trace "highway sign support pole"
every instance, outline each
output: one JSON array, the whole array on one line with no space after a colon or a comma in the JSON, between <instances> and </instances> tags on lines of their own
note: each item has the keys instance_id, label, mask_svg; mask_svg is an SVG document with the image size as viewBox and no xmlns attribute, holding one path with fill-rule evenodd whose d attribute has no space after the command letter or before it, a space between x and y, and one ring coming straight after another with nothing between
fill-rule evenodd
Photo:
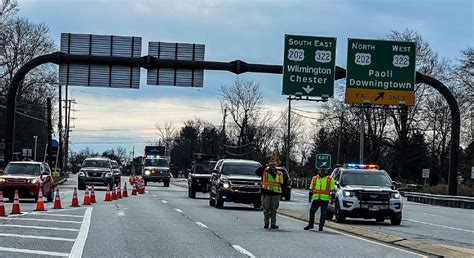
<instances>
[{"instance_id":1,"label":"highway sign support pole","mask_svg":"<svg viewBox=\"0 0 474 258\"><path fill-rule=\"evenodd\" d=\"M290 97L288 97L288 117L287 130L286 155L286 168L288 172L289 174L290 172L290 142L291 124L291 102L292 98Z\"/></svg>"},{"instance_id":2,"label":"highway sign support pole","mask_svg":"<svg viewBox=\"0 0 474 258\"><path fill-rule=\"evenodd\" d=\"M359 164L364 164L364 145L365 129L364 114L364 110L362 109L359 110L361 111L360 118L360 139L359 158Z\"/></svg>"}]
</instances>

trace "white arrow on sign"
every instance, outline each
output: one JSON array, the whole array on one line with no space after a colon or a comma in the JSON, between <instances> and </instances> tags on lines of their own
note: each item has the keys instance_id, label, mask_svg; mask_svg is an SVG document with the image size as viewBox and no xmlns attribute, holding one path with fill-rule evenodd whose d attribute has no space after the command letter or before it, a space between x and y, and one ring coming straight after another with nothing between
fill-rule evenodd
<instances>
[{"instance_id":1,"label":"white arrow on sign","mask_svg":"<svg viewBox=\"0 0 474 258\"><path fill-rule=\"evenodd\" d=\"M308 95L314 88L311 88L308 84L305 88L304 86L303 89Z\"/></svg>"},{"instance_id":2,"label":"white arrow on sign","mask_svg":"<svg viewBox=\"0 0 474 258\"><path fill-rule=\"evenodd\" d=\"M321 166L322 164L322 166L326 166L326 163L328 162L322 162Z\"/></svg>"}]
</instances>

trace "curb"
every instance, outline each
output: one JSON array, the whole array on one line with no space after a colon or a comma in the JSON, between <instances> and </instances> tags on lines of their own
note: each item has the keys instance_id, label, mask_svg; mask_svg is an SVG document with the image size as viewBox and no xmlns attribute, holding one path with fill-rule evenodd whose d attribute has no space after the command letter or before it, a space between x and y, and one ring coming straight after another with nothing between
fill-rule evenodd
<instances>
[{"instance_id":1,"label":"curb","mask_svg":"<svg viewBox=\"0 0 474 258\"><path fill-rule=\"evenodd\" d=\"M330 221L326 221L326 225L331 229L377 241L390 245L392 245L406 249L431 255L446 257L474 257L474 249L463 248L454 246L423 243L415 240L411 240L379 232L373 231L358 227L345 224L340 224ZM307 222L308 220L308 214L280 208L277 213L296 219Z\"/></svg>"}]
</instances>

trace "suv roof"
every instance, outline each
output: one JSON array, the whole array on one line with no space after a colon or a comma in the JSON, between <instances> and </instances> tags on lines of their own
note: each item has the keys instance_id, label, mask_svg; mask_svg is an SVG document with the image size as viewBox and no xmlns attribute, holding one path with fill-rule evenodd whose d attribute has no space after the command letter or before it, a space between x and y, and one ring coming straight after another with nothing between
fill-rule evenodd
<instances>
[{"instance_id":1,"label":"suv roof","mask_svg":"<svg viewBox=\"0 0 474 258\"><path fill-rule=\"evenodd\" d=\"M219 161L222 161L220 162L227 163L250 163L261 164L258 162L253 160L237 159L223 159Z\"/></svg>"},{"instance_id":2,"label":"suv roof","mask_svg":"<svg viewBox=\"0 0 474 258\"><path fill-rule=\"evenodd\" d=\"M84 160L111 160L109 158L105 157L89 157Z\"/></svg>"},{"instance_id":3,"label":"suv roof","mask_svg":"<svg viewBox=\"0 0 474 258\"><path fill-rule=\"evenodd\" d=\"M340 172L347 172L364 173L385 173L386 171L378 169L366 169L348 168L338 168L342 171Z\"/></svg>"},{"instance_id":4,"label":"suv roof","mask_svg":"<svg viewBox=\"0 0 474 258\"><path fill-rule=\"evenodd\" d=\"M12 161L8 164L35 164L39 165L43 164L44 165L48 163L33 161Z\"/></svg>"}]
</instances>

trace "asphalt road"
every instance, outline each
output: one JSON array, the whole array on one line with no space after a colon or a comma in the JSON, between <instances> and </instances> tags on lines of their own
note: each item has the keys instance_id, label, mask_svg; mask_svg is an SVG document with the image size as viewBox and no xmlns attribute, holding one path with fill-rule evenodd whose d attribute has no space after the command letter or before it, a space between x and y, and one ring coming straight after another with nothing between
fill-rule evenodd
<instances>
[{"instance_id":1,"label":"asphalt road","mask_svg":"<svg viewBox=\"0 0 474 258\"><path fill-rule=\"evenodd\" d=\"M382 232L387 234L399 236L403 238L417 240L422 242L457 246L467 248L474 248L474 210L438 206L409 202L404 199L403 220L401 226L391 226L389 220L383 223L378 223L374 220L354 219L348 219L347 223L372 230ZM284 201L280 203L281 207L298 211L309 212L308 197L308 192L300 189L293 189L292 196L292 200L289 202Z\"/></svg>"},{"instance_id":2,"label":"asphalt road","mask_svg":"<svg viewBox=\"0 0 474 258\"><path fill-rule=\"evenodd\" d=\"M23 214L0 219L0 257L47 257L51 256L92 257L155 257L172 256L183 257L192 256L251 257L255 256L302 257L314 257L321 252L327 251L324 256L337 257L366 257L370 256L397 257L415 257L420 255L412 252L329 230L322 232L303 230L304 222L281 216L277 217L280 230L268 230L263 228L263 216L262 212L241 204L227 204L224 209L217 209L208 205L207 195L198 195L199 199L191 199L187 197L186 189L178 186L165 187L155 184L148 185L146 194L122 199L112 202L103 202L105 192L96 188L96 195L99 203L72 209L68 207L72 196L72 190L76 183L74 177L61 187L63 204L63 210L51 210L52 203L46 204L48 212L33 212L35 203L21 201ZM6 203L6 208L10 213L12 203ZM82 204L82 191L79 195Z\"/></svg>"}]
</instances>

